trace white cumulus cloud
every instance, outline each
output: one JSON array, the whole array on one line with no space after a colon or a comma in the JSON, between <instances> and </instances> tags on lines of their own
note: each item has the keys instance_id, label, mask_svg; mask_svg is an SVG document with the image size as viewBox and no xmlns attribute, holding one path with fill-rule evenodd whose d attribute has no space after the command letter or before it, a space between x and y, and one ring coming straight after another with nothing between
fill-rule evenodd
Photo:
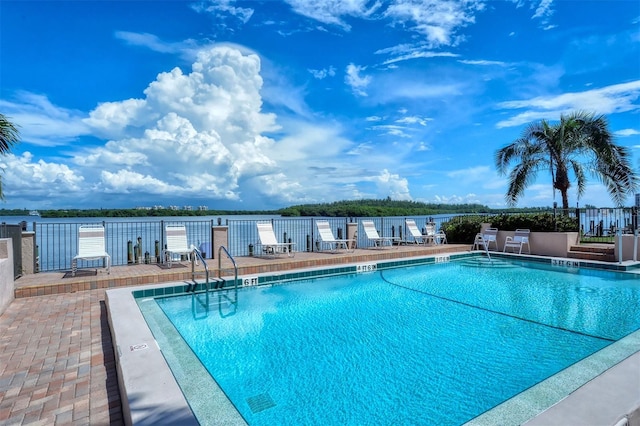
<instances>
[{"instance_id":1,"label":"white cumulus cloud","mask_svg":"<svg viewBox=\"0 0 640 426\"><path fill-rule=\"evenodd\" d=\"M632 111L640 109L636 101L640 98L640 80L628 82L580 92L571 92L558 95L536 97L531 99L501 102L496 106L500 109L511 110L526 110L506 119L495 124L499 128L517 126L541 119L558 119L561 114L577 110L581 110L603 114L608 114Z\"/></svg>"},{"instance_id":2,"label":"white cumulus cloud","mask_svg":"<svg viewBox=\"0 0 640 426\"><path fill-rule=\"evenodd\" d=\"M354 93L360 96L367 96L366 87L371 83L372 77L368 75L360 75L366 68L366 67L359 66L352 63L346 67L345 83L352 88Z\"/></svg>"}]
</instances>

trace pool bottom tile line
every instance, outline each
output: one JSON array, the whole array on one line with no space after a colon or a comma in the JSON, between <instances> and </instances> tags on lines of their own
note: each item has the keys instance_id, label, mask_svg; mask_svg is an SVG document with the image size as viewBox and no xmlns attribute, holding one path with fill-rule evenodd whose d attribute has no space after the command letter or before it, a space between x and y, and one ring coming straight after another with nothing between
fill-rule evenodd
<instances>
[{"instance_id":1,"label":"pool bottom tile line","mask_svg":"<svg viewBox=\"0 0 640 426\"><path fill-rule=\"evenodd\" d=\"M587 337L614 343L617 340L604 337L591 335L587 333L582 332L548 324L533 320L494 310L453 299L445 297L425 291L394 283L384 277L383 271L380 271L381 278L387 283L396 287L411 291L435 298L445 301L480 310L491 313L542 326Z\"/></svg>"}]
</instances>

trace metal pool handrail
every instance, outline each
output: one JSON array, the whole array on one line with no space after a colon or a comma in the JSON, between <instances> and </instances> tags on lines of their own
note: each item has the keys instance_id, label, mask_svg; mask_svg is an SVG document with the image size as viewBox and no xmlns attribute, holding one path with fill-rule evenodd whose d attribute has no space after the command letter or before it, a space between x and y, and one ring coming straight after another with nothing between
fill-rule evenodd
<instances>
[{"instance_id":1,"label":"metal pool handrail","mask_svg":"<svg viewBox=\"0 0 640 426\"><path fill-rule=\"evenodd\" d=\"M200 251L197 248L192 251L196 256L202 263L204 267L205 271L205 279L206 291L209 292L209 271L208 266L205 260ZM195 275L196 277L195 265L196 261L195 257L191 256L192 275L192 279L195 283L196 280Z\"/></svg>"},{"instance_id":2,"label":"metal pool handrail","mask_svg":"<svg viewBox=\"0 0 640 426\"><path fill-rule=\"evenodd\" d=\"M232 255L229 252L224 246L220 246L218 252L218 279L221 279L222 267L221 263L222 259L221 253L224 251L233 264L235 273L234 278L234 285L236 290L237 290L238 280L238 267L236 262Z\"/></svg>"}]
</instances>

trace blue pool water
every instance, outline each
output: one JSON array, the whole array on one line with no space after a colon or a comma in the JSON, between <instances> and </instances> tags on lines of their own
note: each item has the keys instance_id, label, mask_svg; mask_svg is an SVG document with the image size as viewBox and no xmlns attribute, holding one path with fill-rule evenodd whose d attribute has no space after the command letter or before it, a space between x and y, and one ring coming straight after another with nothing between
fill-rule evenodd
<instances>
[{"instance_id":1,"label":"blue pool water","mask_svg":"<svg viewBox=\"0 0 640 426\"><path fill-rule=\"evenodd\" d=\"M628 274L588 270L568 271L497 260L489 267L480 262L469 260L291 282L281 285L246 288L237 292L237 306L223 305L219 310L217 297L211 297L208 311L202 294L157 299L157 303L244 418L250 425L310 425L461 424L640 328L640 318L636 308L640 302L640 280Z\"/></svg>"}]
</instances>

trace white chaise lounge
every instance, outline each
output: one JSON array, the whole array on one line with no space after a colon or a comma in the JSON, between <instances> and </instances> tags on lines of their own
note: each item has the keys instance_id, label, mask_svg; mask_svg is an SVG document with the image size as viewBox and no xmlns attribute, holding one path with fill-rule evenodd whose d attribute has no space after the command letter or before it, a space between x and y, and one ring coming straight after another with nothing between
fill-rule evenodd
<instances>
[{"instance_id":1,"label":"white chaise lounge","mask_svg":"<svg viewBox=\"0 0 640 426\"><path fill-rule=\"evenodd\" d=\"M77 272L77 260L93 260L104 259L107 273L110 274L110 265L111 261L110 256L106 251L105 240L105 228L101 225L84 225L79 227L78 232L78 253L72 260L72 276L75 276Z\"/></svg>"},{"instance_id":2,"label":"white chaise lounge","mask_svg":"<svg viewBox=\"0 0 640 426\"><path fill-rule=\"evenodd\" d=\"M274 256L278 254L286 254L290 257L294 256L293 245L294 247L295 243L286 243L288 242L281 243L277 241L271 222L258 222L257 225L260 242L259 245L263 253Z\"/></svg>"},{"instance_id":3,"label":"white chaise lounge","mask_svg":"<svg viewBox=\"0 0 640 426\"><path fill-rule=\"evenodd\" d=\"M317 220L316 225L318 230L318 234L320 238L319 242L320 244L320 250L322 250L327 246L331 251L335 253L338 249L342 248L348 251L355 251L355 240L347 239L336 239L331 229L329 222L325 220Z\"/></svg>"},{"instance_id":4,"label":"white chaise lounge","mask_svg":"<svg viewBox=\"0 0 640 426\"><path fill-rule=\"evenodd\" d=\"M170 268L175 257L179 262L184 254L187 258L191 262L194 250L198 250L193 244L189 245L187 239L187 233L185 225L167 225L165 228L165 238L166 242L165 247L162 252L162 258L164 263L166 263L168 268ZM197 264L197 256L195 260Z\"/></svg>"},{"instance_id":5,"label":"white chaise lounge","mask_svg":"<svg viewBox=\"0 0 640 426\"><path fill-rule=\"evenodd\" d=\"M374 223L372 220L364 220L361 222L367 239L373 243L375 248L384 248L385 245L392 246L395 242L399 242L399 238L395 237L381 237L378 233Z\"/></svg>"},{"instance_id":6,"label":"white chaise lounge","mask_svg":"<svg viewBox=\"0 0 640 426\"><path fill-rule=\"evenodd\" d=\"M406 242L408 243L412 242L416 244L426 244L430 241L434 241L426 235L423 235L421 231L418 228L416 224L414 219L405 219L405 223L410 235L413 239Z\"/></svg>"}]
</instances>

